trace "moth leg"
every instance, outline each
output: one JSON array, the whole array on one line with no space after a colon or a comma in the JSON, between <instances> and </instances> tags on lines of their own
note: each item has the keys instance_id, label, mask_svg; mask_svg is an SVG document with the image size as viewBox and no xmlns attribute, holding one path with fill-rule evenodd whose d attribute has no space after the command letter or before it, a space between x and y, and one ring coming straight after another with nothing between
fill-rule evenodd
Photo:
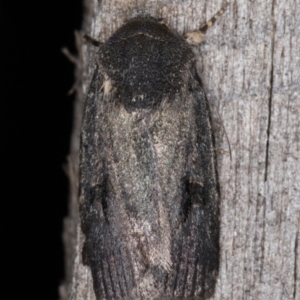
<instances>
[{"instance_id":1,"label":"moth leg","mask_svg":"<svg viewBox=\"0 0 300 300\"><path fill-rule=\"evenodd\" d=\"M208 28L212 27L213 25L220 16L223 15L227 8L229 4L230 3L226 3L221 10L220 10L207 22L202 26L201 26L199 30L194 31L186 33L184 37L189 44L197 45L201 43L204 39L205 38L205 34Z\"/></svg>"}]
</instances>

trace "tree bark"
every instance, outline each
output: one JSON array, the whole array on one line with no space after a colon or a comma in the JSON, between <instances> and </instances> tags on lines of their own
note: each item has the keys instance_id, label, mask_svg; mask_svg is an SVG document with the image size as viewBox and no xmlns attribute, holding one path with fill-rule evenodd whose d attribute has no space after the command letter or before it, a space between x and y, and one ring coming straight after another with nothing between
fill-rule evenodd
<instances>
[{"instance_id":1,"label":"tree bark","mask_svg":"<svg viewBox=\"0 0 300 300\"><path fill-rule=\"evenodd\" d=\"M237 1L230 2L226 12L207 33L205 42L200 45L198 53L198 65L211 108L217 144L219 178L221 189L221 263L217 285L213 299L300 299L300 240L299 232L300 222L300 33L300 0L275 1L267 0ZM79 135L85 96L94 68L96 48L83 42L81 36L77 35L78 56L76 78L77 99L74 111L74 124L68 170L70 179L70 196L69 215L65 222L63 239L65 244L66 266L66 281L60 288L61 300L74 299L95 300L90 269L82 264L81 254L84 237L81 231L78 215L78 189ZM85 12L83 32L103 42L128 19L141 13L163 18L170 27L181 33L196 30L225 4L220 1L174 0L85 0Z\"/></svg>"}]
</instances>

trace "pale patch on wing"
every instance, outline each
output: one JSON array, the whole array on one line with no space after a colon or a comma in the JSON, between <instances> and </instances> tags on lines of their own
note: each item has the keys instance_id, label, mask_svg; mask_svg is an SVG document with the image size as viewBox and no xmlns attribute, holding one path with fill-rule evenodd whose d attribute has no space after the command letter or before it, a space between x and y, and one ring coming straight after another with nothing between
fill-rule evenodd
<instances>
[{"instance_id":1,"label":"pale patch on wing","mask_svg":"<svg viewBox=\"0 0 300 300\"><path fill-rule=\"evenodd\" d=\"M113 83L111 79L105 74L104 77L104 79L102 87L104 94L105 97L107 97L111 95L113 88Z\"/></svg>"},{"instance_id":2,"label":"pale patch on wing","mask_svg":"<svg viewBox=\"0 0 300 300\"><path fill-rule=\"evenodd\" d=\"M136 241L135 244L137 245L139 244L141 254L148 262L152 266L158 266L162 267L165 271L169 271L172 264L170 250L171 249L170 240L168 237L169 233L167 230L169 229L169 224L163 211L161 202L159 201L158 205L159 207L159 223L160 231L157 235L154 230L150 222L138 220L131 218L132 230L133 228L132 235Z\"/></svg>"}]
</instances>

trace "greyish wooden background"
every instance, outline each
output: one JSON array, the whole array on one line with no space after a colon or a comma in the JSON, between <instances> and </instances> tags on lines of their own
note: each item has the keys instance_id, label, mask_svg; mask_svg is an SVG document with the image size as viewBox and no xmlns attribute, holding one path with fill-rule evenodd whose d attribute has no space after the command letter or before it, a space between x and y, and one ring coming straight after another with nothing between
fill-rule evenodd
<instances>
[{"instance_id":1,"label":"greyish wooden background","mask_svg":"<svg viewBox=\"0 0 300 300\"><path fill-rule=\"evenodd\" d=\"M300 247L299 242L300 204L300 0L275 1L267 0L230 1L227 11L207 33L206 41L199 48L199 67L213 114L217 143L219 178L221 186L221 266L214 299L300 299ZM94 67L93 61L96 49L83 43L81 37L77 35L79 55L77 63L77 100L74 113L74 127L69 159L70 197L69 216L65 221L64 239L66 252L66 281L60 288L61 300L95 300L90 271L81 261L82 234L78 222L78 166L79 132L84 100ZM146 13L163 18L173 28L181 33L197 29L226 3L215 0L204 1L190 0L130 0L85 0L83 31L104 41L127 19L141 13ZM231 148L232 160L229 154L229 144ZM229 143L224 135L226 131Z\"/></svg>"}]
</instances>

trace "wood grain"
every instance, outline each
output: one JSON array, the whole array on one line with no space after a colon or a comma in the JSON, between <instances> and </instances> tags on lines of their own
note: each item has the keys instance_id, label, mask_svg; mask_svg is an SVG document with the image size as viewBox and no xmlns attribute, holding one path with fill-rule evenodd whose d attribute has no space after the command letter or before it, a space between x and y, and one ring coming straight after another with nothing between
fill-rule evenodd
<instances>
[{"instance_id":1,"label":"wood grain","mask_svg":"<svg viewBox=\"0 0 300 300\"><path fill-rule=\"evenodd\" d=\"M217 141L219 178L221 186L221 266L214 299L300 299L300 251L299 246L300 206L300 4L298 0L277 1L263 0L246 1L230 1L226 12L207 33L206 40L198 49L199 69L211 105ZM93 72L96 49L92 46L84 44L81 38L77 36L79 56L76 73L77 100L74 111L74 126L69 161L70 195L69 216L65 221L64 239L66 252L66 279L60 290L61 299L78 299L95 300L90 269L82 265L81 252L83 237L78 222L78 166L79 132L85 95ZM150 14L164 19L168 25L181 33L197 29L226 3L220 1L174 0L127 1L107 0L98 1L85 0L83 32L104 41L126 20L138 14ZM231 160L229 153L229 144L231 148Z\"/></svg>"}]
</instances>

